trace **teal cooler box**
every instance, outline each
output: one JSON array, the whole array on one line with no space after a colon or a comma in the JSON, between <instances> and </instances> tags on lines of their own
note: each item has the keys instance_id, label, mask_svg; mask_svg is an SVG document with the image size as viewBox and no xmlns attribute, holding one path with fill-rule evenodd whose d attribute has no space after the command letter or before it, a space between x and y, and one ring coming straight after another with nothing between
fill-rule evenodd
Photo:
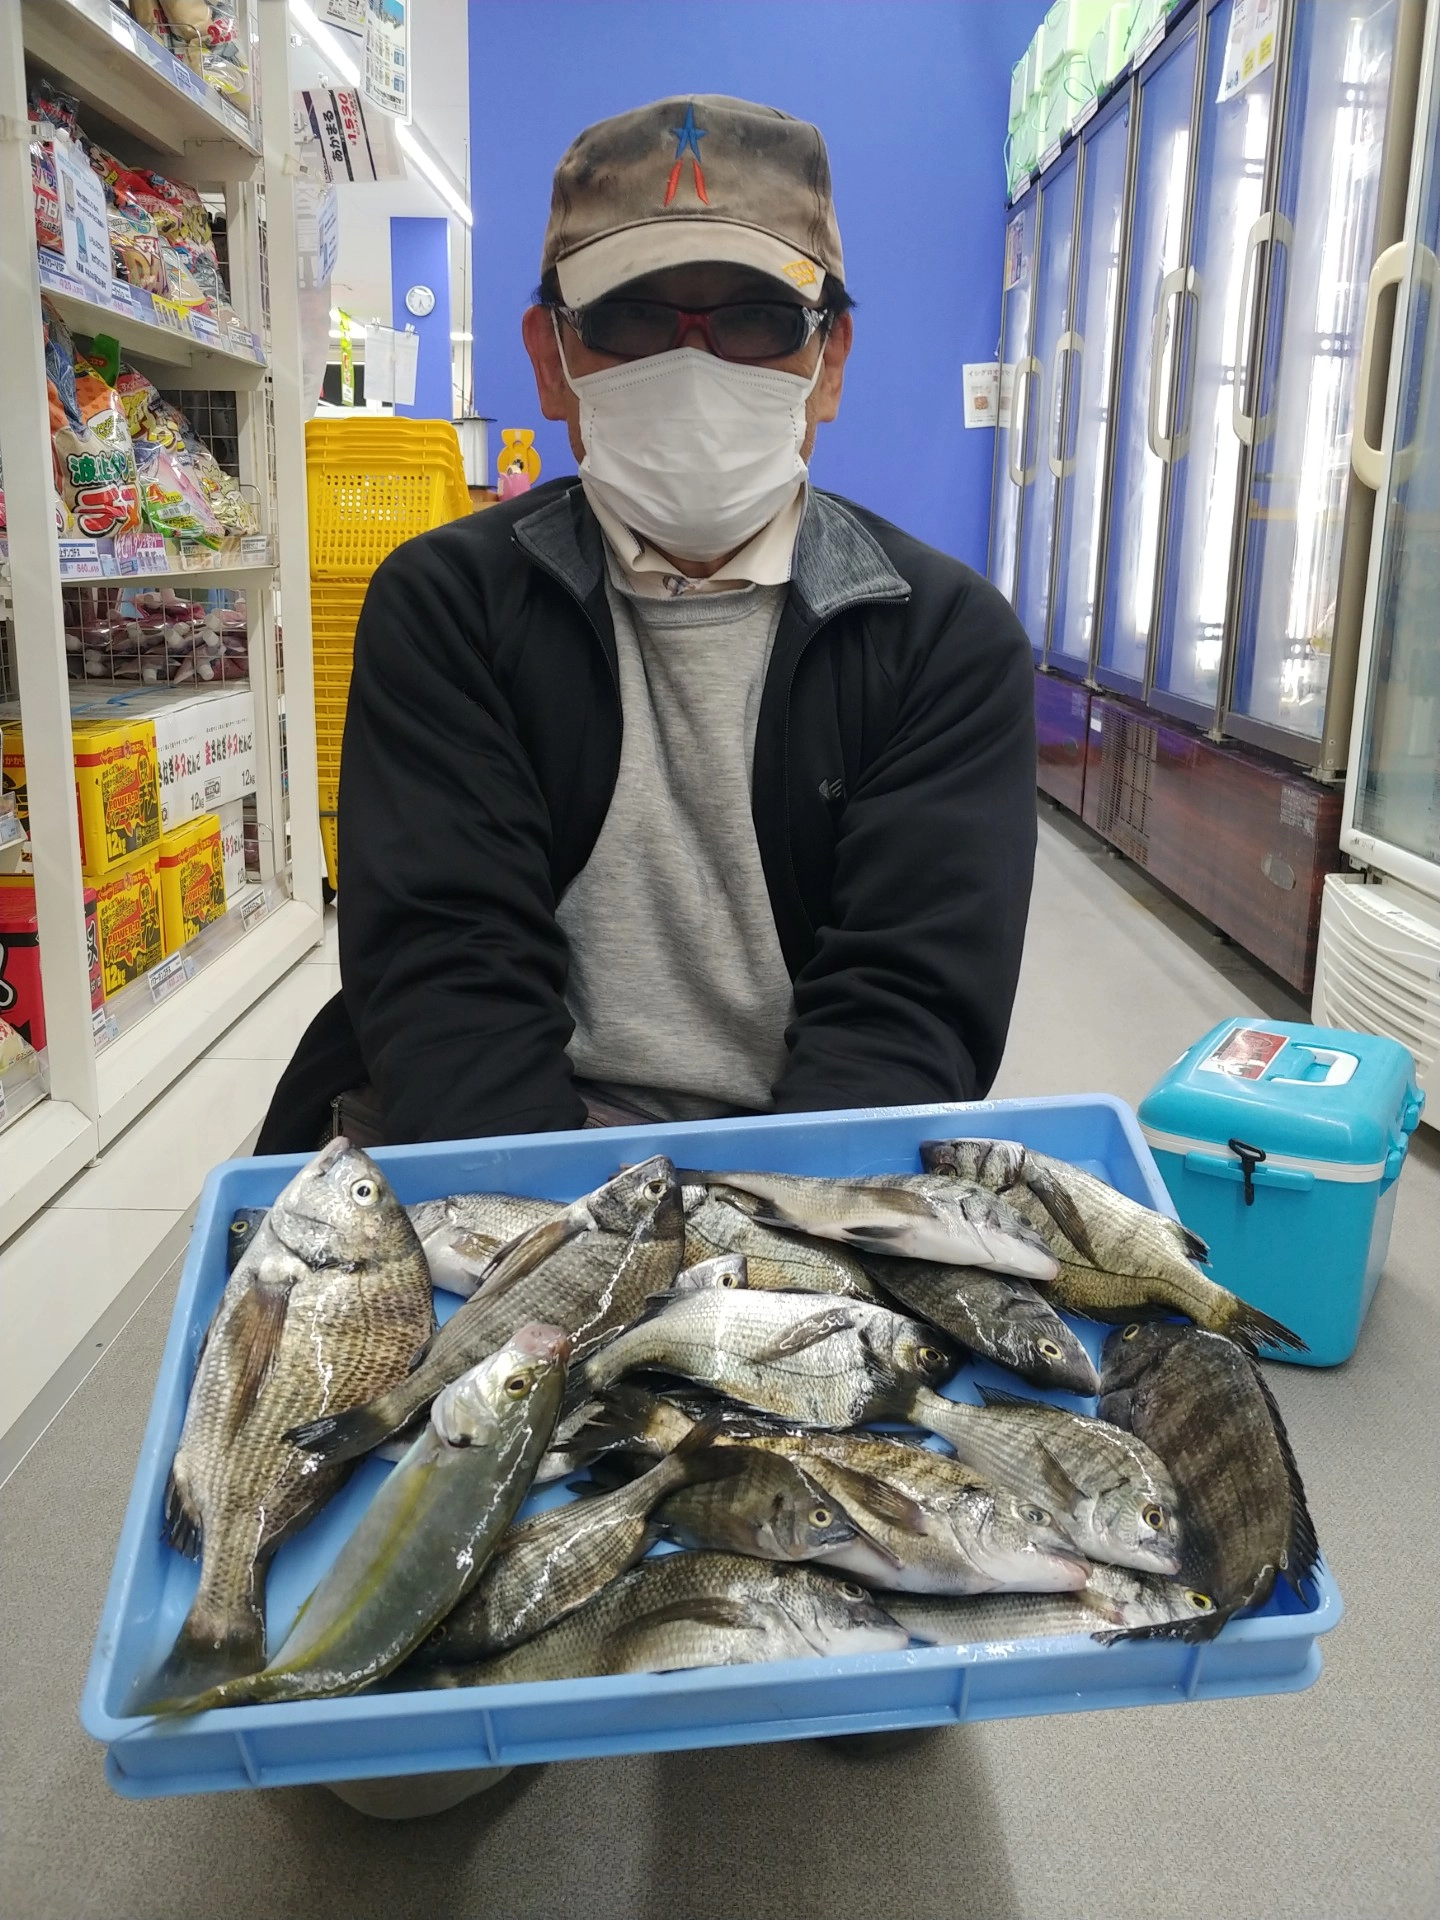
<instances>
[{"instance_id":1,"label":"teal cooler box","mask_svg":"<svg viewBox=\"0 0 1440 1920\"><path fill-rule=\"evenodd\" d=\"M1308 1354L1275 1356L1314 1365L1335 1365L1352 1355L1387 1253L1398 1177L1423 1105L1409 1051L1389 1038L1242 1016L1225 1022L1196 1043L1146 1097L1138 1110L1141 1126L1181 1220L1210 1244L1210 1276L1289 1327L1308 1343Z\"/></svg>"}]
</instances>

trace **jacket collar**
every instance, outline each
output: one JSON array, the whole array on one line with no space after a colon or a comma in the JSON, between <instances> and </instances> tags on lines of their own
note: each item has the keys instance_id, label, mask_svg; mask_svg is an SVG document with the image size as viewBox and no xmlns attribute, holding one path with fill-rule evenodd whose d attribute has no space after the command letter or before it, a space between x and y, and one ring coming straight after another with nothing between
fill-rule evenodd
<instances>
[{"instance_id":1,"label":"jacket collar","mask_svg":"<svg viewBox=\"0 0 1440 1920\"><path fill-rule=\"evenodd\" d=\"M872 535L839 499L812 489L796 543L792 589L817 625L848 606L862 602L907 600L911 590ZM603 537L578 482L571 482L564 490L516 520L514 536L521 548L584 606L602 588L605 568Z\"/></svg>"}]
</instances>

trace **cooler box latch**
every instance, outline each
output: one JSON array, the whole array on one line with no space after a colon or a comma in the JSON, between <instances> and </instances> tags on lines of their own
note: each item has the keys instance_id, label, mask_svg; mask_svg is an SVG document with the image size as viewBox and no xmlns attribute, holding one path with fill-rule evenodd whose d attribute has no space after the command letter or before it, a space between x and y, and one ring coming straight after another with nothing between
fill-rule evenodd
<instances>
[{"instance_id":1,"label":"cooler box latch","mask_svg":"<svg viewBox=\"0 0 1440 1920\"><path fill-rule=\"evenodd\" d=\"M1239 1161L1244 1185L1244 1200L1247 1207L1253 1206L1255 1202L1254 1172L1257 1165L1266 1159L1266 1151L1235 1138L1227 1140L1227 1146Z\"/></svg>"}]
</instances>

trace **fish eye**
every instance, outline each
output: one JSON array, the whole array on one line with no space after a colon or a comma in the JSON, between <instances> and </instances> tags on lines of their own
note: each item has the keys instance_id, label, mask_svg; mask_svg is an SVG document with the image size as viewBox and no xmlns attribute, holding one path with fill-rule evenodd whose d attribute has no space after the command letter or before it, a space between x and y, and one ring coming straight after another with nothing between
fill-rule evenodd
<instances>
[{"instance_id":1,"label":"fish eye","mask_svg":"<svg viewBox=\"0 0 1440 1920\"><path fill-rule=\"evenodd\" d=\"M244 1233L246 1229L246 1223L241 1220L236 1220L231 1223L229 1231L233 1235L238 1235Z\"/></svg>"},{"instance_id":2,"label":"fish eye","mask_svg":"<svg viewBox=\"0 0 1440 1920\"><path fill-rule=\"evenodd\" d=\"M1196 1590L1186 1590L1184 1597L1189 1604L1197 1611L1203 1613L1213 1610L1215 1603L1210 1596Z\"/></svg>"},{"instance_id":3,"label":"fish eye","mask_svg":"<svg viewBox=\"0 0 1440 1920\"><path fill-rule=\"evenodd\" d=\"M368 1207L374 1204L378 1198L378 1188L372 1180L363 1177L353 1182L350 1189L352 1199L361 1207Z\"/></svg>"},{"instance_id":4,"label":"fish eye","mask_svg":"<svg viewBox=\"0 0 1440 1920\"><path fill-rule=\"evenodd\" d=\"M525 1375L517 1373L507 1378L503 1384L503 1390L509 1397L517 1399L525 1396L529 1389L529 1383Z\"/></svg>"},{"instance_id":5,"label":"fish eye","mask_svg":"<svg viewBox=\"0 0 1440 1920\"><path fill-rule=\"evenodd\" d=\"M930 1344L919 1348L918 1359L923 1367L933 1370L945 1365L945 1356L942 1351Z\"/></svg>"},{"instance_id":6,"label":"fish eye","mask_svg":"<svg viewBox=\"0 0 1440 1920\"><path fill-rule=\"evenodd\" d=\"M643 1191L647 1197L658 1200L667 1192L668 1182L664 1177L657 1176L645 1184Z\"/></svg>"},{"instance_id":7,"label":"fish eye","mask_svg":"<svg viewBox=\"0 0 1440 1920\"><path fill-rule=\"evenodd\" d=\"M859 1601L866 1597L865 1589L855 1583L846 1581L839 1584L839 1593L849 1601Z\"/></svg>"},{"instance_id":8,"label":"fish eye","mask_svg":"<svg viewBox=\"0 0 1440 1920\"><path fill-rule=\"evenodd\" d=\"M1059 1360L1062 1356L1062 1351L1058 1343L1045 1337L1036 1342L1038 1352L1044 1357L1051 1360Z\"/></svg>"},{"instance_id":9,"label":"fish eye","mask_svg":"<svg viewBox=\"0 0 1440 1920\"><path fill-rule=\"evenodd\" d=\"M818 1528L823 1528L829 1525L833 1517L831 1510L821 1504L812 1510L810 1516L811 1524Z\"/></svg>"},{"instance_id":10,"label":"fish eye","mask_svg":"<svg viewBox=\"0 0 1440 1920\"><path fill-rule=\"evenodd\" d=\"M1022 1511L1022 1517L1031 1525L1047 1525L1051 1523L1052 1519L1050 1512L1037 1506L1026 1506Z\"/></svg>"},{"instance_id":11,"label":"fish eye","mask_svg":"<svg viewBox=\"0 0 1440 1920\"><path fill-rule=\"evenodd\" d=\"M1123 1330L1122 1339L1127 1342L1133 1340L1138 1334L1140 1330L1140 1323L1132 1323Z\"/></svg>"},{"instance_id":12,"label":"fish eye","mask_svg":"<svg viewBox=\"0 0 1440 1920\"><path fill-rule=\"evenodd\" d=\"M1152 1530L1158 1532L1163 1530L1166 1524L1166 1516L1164 1508L1157 1503L1151 1503L1144 1508L1141 1516L1144 1524Z\"/></svg>"},{"instance_id":13,"label":"fish eye","mask_svg":"<svg viewBox=\"0 0 1440 1920\"><path fill-rule=\"evenodd\" d=\"M732 1289L738 1285L738 1277L732 1272L727 1272L722 1275L720 1281L721 1288Z\"/></svg>"}]
</instances>

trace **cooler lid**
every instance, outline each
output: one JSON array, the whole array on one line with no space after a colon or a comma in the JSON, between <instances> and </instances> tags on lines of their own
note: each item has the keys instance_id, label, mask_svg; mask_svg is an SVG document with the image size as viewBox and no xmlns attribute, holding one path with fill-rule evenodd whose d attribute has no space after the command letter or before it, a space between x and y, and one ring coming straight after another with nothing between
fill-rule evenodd
<instances>
[{"instance_id":1,"label":"cooler lid","mask_svg":"<svg viewBox=\"0 0 1440 1920\"><path fill-rule=\"evenodd\" d=\"M1414 1061L1408 1050L1391 1038L1242 1015L1223 1022L1194 1045L1140 1103L1139 1117L1147 1132L1166 1133L1222 1146L1235 1137L1275 1155L1288 1155L1306 1161L1376 1165L1417 1125L1424 1097L1416 1088Z\"/></svg>"}]
</instances>

